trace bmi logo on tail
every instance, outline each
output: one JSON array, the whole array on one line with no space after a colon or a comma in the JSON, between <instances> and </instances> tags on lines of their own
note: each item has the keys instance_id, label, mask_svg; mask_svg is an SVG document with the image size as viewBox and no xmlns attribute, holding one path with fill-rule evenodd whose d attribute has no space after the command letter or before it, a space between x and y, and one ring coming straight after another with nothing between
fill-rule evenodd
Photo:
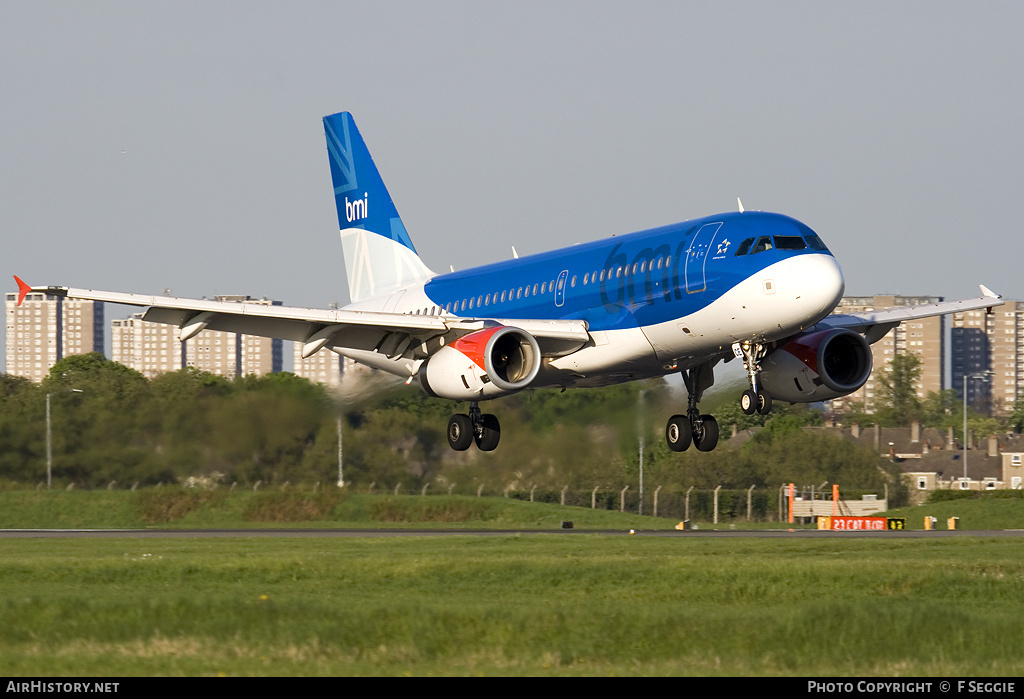
<instances>
[{"instance_id":1,"label":"bmi logo on tail","mask_svg":"<svg viewBox=\"0 0 1024 699\"><path fill-rule=\"evenodd\" d=\"M345 196L345 204L346 218L349 223L368 218L368 193L364 193L364 199L351 202Z\"/></svg>"}]
</instances>

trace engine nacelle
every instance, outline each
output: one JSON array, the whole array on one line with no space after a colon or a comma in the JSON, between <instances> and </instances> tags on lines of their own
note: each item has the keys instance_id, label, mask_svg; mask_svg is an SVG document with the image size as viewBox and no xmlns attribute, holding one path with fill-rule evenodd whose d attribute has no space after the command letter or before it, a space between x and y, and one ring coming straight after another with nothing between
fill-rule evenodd
<instances>
[{"instance_id":1,"label":"engine nacelle","mask_svg":"<svg viewBox=\"0 0 1024 699\"><path fill-rule=\"evenodd\" d=\"M530 334L518 328L499 326L478 331L462 337L442 348L425 361L418 373L421 386L428 395L458 400L479 400L507 395L528 387L538 374L541 366L541 353L537 340Z\"/></svg>"},{"instance_id":2,"label":"engine nacelle","mask_svg":"<svg viewBox=\"0 0 1024 699\"><path fill-rule=\"evenodd\" d=\"M862 335L847 329L831 329L798 336L770 353L761 363L760 381L774 399L795 403L815 402L844 396L862 387L869 377L872 367L872 356L869 345Z\"/></svg>"}]
</instances>

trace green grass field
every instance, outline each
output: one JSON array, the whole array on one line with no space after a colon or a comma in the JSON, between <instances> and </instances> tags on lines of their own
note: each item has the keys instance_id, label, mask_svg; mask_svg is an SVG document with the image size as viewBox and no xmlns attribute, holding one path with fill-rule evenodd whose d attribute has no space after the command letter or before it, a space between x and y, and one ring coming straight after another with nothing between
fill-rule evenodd
<instances>
[{"instance_id":1,"label":"green grass field","mask_svg":"<svg viewBox=\"0 0 1024 699\"><path fill-rule=\"evenodd\" d=\"M972 537L921 539L875 538L749 539L581 534L529 534L392 538L0 539L0 673L10 676L303 675L566 675L1015 676L1023 673L1024 539ZM491 498L349 496L272 492L198 493L170 489L146 492L0 491L0 528L464 527L502 529L552 529L572 519L577 529L646 530L671 527L675 522L612 512ZM960 516L966 528L1010 528L1021 520L1021 500L948 502L896 512L919 530L925 516Z\"/></svg>"},{"instance_id":2,"label":"green grass field","mask_svg":"<svg viewBox=\"0 0 1024 699\"><path fill-rule=\"evenodd\" d=\"M586 534L568 536L537 534L366 539L25 539L0 541L0 673L10 676L65 675L701 675L1018 675L1023 672L1024 542L1016 539L965 538L934 540L738 540Z\"/></svg>"}]
</instances>

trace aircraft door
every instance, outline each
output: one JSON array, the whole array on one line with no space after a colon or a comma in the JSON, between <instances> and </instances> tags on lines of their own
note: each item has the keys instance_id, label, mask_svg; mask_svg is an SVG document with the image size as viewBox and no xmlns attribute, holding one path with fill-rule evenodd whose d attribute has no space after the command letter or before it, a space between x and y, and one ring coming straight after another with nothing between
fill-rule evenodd
<instances>
[{"instance_id":1,"label":"aircraft door","mask_svg":"<svg viewBox=\"0 0 1024 699\"><path fill-rule=\"evenodd\" d=\"M698 293L706 290L705 266L708 254L722 225L722 222L704 224L695 234L686 253L686 259L684 272L685 276L685 287L687 293Z\"/></svg>"},{"instance_id":2,"label":"aircraft door","mask_svg":"<svg viewBox=\"0 0 1024 699\"><path fill-rule=\"evenodd\" d=\"M564 269L559 275L556 282L555 295L555 306L560 307L564 304L565 298L565 290L568 271Z\"/></svg>"}]
</instances>

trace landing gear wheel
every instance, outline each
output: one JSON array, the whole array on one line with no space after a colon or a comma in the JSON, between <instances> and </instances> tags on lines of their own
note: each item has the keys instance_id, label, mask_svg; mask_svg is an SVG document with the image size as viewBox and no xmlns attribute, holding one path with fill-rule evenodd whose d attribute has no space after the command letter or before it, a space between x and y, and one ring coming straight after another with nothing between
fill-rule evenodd
<instances>
[{"instance_id":1,"label":"landing gear wheel","mask_svg":"<svg viewBox=\"0 0 1024 699\"><path fill-rule=\"evenodd\" d=\"M718 423L714 417L710 415L702 415L700 418L700 426L694 430L693 440L694 444L699 451L708 452L714 450L717 445L719 437Z\"/></svg>"},{"instance_id":2,"label":"landing gear wheel","mask_svg":"<svg viewBox=\"0 0 1024 699\"><path fill-rule=\"evenodd\" d=\"M742 357L744 362L744 368L747 372L751 388L743 393L740 400L741 409L744 414L751 415L756 412L762 415L768 415L772 407L772 397L760 384L759 378L762 370L760 363L769 353L769 347L762 344L744 341L732 344L733 353L738 357Z\"/></svg>"},{"instance_id":3,"label":"landing gear wheel","mask_svg":"<svg viewBox=\"0 0 1024 699\"><path fill-rule=\"evenodd\" d=\"M474 432L472 422L468 415L460 414L455 414L450 418L447 429L447 435L449 444L452 449L456 451L466 451L474 441Z\"/></svg>"},{"instance_id":4,"label":"landing gear wheel","mask_svg":"<svg viewBox=\"0 0 1024 699\"><path fill-rule=\"evenodd\" d=\"M670 449L676 452L682 452L689 448L692 441L693 432L691 423L687 417L682 415L674 415L668 420L666 430L666 440Z\"/></svg>"},{"instance_id":5,"label":"landing gear wheel","mask_svg":"<svg viewBox=\"0 0 1024 699\"><path fill-rule=\"evenodd\" d=\"M740 407L744 415L752 415L760 408L757 394L753 390L749 389L744 391L740 399Z\"/></svg>"},{"instance_id":6,"label":"landing gear wheel","mask_svg":"<svg viewBox=\"0 0 1024 699\"><path fill-rule=\"evenodd\" d=\"M475 435L475 441L478 448L482 451L492 451L497 447L500 437L500 426L497 418L492 414L483 414L481 417L481 423L479 431Z\"/></svg>"}]
</instances>

